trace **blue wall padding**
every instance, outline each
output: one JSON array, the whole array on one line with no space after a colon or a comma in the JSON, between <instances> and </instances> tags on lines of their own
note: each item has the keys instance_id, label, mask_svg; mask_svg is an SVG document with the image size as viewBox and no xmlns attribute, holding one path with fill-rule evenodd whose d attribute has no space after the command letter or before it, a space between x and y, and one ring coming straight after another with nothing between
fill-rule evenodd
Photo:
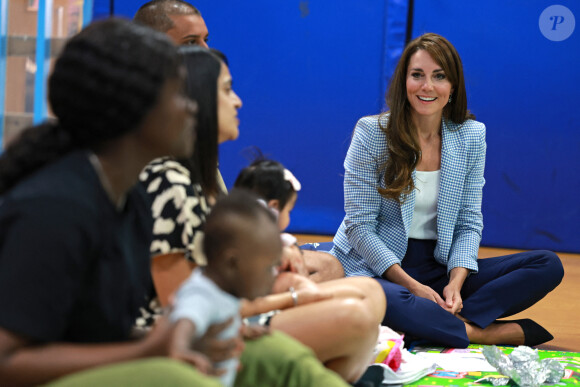
<instances>
[{"instance_id":1,"label":"blue wall padding","mask_svg":"<svg viewBox=\"0 0 580 387\"><path fill-rule=\"evenodd\" d=\"M293 171L304 186L292 216L290 231L334 234L344 216L342 180L344 159L354 125L359 117L380 111L384 100L383 61L385 38L385 2L381 0L321 1L274 1L266 0L228 3L205 0L194 2L202 13L210 31L210 46L220 49L228 55L234 80L234 88L243 100L244 106L240 111L241 135L237 141L223 144L220 149L221 170L228 186L232 185L239 170L250 162L241 154L244 148L254 145L260 147L264 153L280 161ZM124 1L115 3L115 10L118 14L133 16L141 2ZM406 21L406 6L402 13ZM404 31L397 33L404 38Z\"/></svg>"},{"instance_id":2,"label":"blue wall padding","mask_svg":"<svg viewBox=\"0 0 580 387\"><path fill-rule=\"evenodd\" d=\"M484 229L482 245L533 249L544 248L560 251L580 252L580 122L578 118L578 109L580 77L580 2L573 0L556 2L569 8L576 17L576 29L567 40L556 42L545 39L537 25L543 9L555 3L549 1L531 0L524 3L496 1L486 2L471 2L415 0L413 24L413 38L425 32L435 32L446 36L458 49L464 64L470 109L487 128L486 184L483 197Z\"/></svg>"},{"instance_id":3,"label":"blue wall padding","mask_svg":"<svg viewBox=\"0 0 580 387\"><path fill-rule=\"evenodd\" d=\"M406 45L406 36L409 23L408 19L409 5L409 0L390 0L386 2L386 8L384 50L384 63L382 77L382 86L381 90L387 90L391 76L395 69L401 55ZM383 105L383 110L386 109L386 101Z\"/></svg>"},{"instance_id":4,"label":"blue wall padding","mask_svg":"<svg viewBox=\"0 0 580 387\"><path fill-rule=\"evenodd\" d=\"M110 16L111 6L110 0L94 0L93 3L93 20L97 20L109 17Z\"/></svg>"},{"instance_id":5,"label":"blue wall padding","mask_svg":"<svg viewBox=\"0 0 580 387\"><path fill-rule=\"evenodd\" d=\"M231 186L239 170L248 163L241 151L249 145L259 146L265 153L287 165L304 184L292 218L290 231L334 234L343 216L342 165L354 125L359 117L381 111L384 107L384 89L402 50L407 22L407 0L266 1L230 2L199 0L194 3L201 10L210 30L210 45L224 51L230 59L235 89L245 102L241 112L240 140L221 145L221 168L227 184ZM414 0L413 37L428 31L444 34L458 48L464 63L470 108L487 127L488 150L483 204L484 218L484 245L520 248L545 248L561 251L580 252L580 205L577 197L580 190L580 127L577 116L580 52L580 3L574 0L558 1L577 16L577 27L571 37L561 42L552 42L541 34L538 25L539 15L551 2L531 0L524 4L496 1L470 2ZM131 17L143 1L125 0L114 3L115 14ZM95 0L95 14L99 6L109 7L109 0Z\"/></svg>"}]
</instances>

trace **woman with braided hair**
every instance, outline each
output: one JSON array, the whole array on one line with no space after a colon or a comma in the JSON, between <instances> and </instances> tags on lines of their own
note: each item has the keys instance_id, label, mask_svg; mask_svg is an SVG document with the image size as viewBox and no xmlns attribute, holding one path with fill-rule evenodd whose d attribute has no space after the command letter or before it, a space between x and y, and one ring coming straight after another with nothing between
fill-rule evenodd
<instances>
[{"instance_id":1,"label":"woman with braided hair","mask_svg":"<svg viewBox=\"0 0 580 387\"><path fill-rule=\"evenodd\" d=\"M0 157L0 350L0 385L35 385L56 381L54 385L158 385L218 385L216 381L200 374L193 368L169 359L141 359L169 355L168 342L173 329L162 320L152 332L142 339L130 341L129 333L137 311L151 285L148 258L151 225L145 195L133 188L143 167L152 159L166 155L185 157L191 155L194 139L194 105L183 93L184 71L175 47L164 35L126 21L111 19L93 24L71 39L56 62L49 83L49 100L57 119L26 130Z\"/></svg>"}]
</instances>

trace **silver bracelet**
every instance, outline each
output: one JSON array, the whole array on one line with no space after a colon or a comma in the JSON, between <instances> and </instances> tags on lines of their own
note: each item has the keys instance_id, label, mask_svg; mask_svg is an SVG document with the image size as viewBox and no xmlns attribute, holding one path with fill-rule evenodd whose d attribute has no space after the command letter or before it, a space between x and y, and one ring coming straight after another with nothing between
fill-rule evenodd
<instances>
[{"instance_id":1,"label":"silver bracelet","mask_svg":"<svg viewBox=\"0 0 580 387\"><path fill-rule=\"evenodd\" d=\"M298 304L298 295L294 288L295 287L289 287L289 292L290 292L293 303L293 305L295 308Z\"/></svg>"}]
</instances>

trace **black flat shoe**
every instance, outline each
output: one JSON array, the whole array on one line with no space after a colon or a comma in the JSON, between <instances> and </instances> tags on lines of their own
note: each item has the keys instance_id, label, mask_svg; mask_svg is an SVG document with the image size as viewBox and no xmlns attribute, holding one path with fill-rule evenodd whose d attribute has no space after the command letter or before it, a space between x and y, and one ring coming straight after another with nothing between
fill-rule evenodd
<instances>
[{"instance_id":1,"label":"black flat shoe","mask_svg":"<svg viewBox=\"0 0 580 387\"><path fill-rule=\"evenodd\" d=\"M518 320L496 320L495 323L515 323L519 325L522 329L525 337L524 344L526 346L533 347L549 341L554 338L547 330L537 323L530 319L520 319Z\"/></svg>"}]
</instances>

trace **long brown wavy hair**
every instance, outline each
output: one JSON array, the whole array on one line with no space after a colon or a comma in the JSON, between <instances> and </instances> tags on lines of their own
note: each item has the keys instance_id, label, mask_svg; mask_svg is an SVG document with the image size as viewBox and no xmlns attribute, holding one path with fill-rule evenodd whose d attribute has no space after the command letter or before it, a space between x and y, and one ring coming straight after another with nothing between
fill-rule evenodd
<instances>
[{"instance_id":1,"label":"long brown wavy hair","mask_svg":"<svg viewBox=\"0 0 580 387\"><path fill-rule=\"evenodd\" d=\"M411 107L407 97L406 83L408 67L411 56L419 50L425 50L443 70L452 86L451 102L446 105L442 114L445 119L460 124L466 120L475 118L467 109L467 101L463 71L461 60L456 50L450 42L442 36L432 33L427 33L411 41L406 47L398 63L390 82L385 101L390 109L379 117L379 125L387 138L388 158L384 167L384 176L385 188L378 188L379 193L384 197L393 199L399 202L415 188L411 172L416 168L421 156L421 151L416 130L411 118Z\"/></svg>"}]
</instances>

